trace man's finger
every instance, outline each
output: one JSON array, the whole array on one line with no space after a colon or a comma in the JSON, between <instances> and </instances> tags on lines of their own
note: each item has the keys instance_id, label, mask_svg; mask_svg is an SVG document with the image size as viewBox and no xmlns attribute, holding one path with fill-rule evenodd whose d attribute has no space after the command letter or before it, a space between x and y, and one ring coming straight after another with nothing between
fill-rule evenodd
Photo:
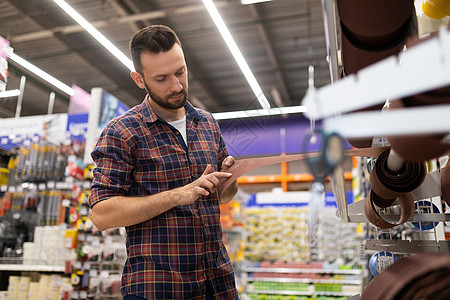
<instances>
[{"instance_id":1,"label":"man's finger","mask_svg":"<svg viewBox=\"0 0 450 300\"><path fill-rule=\"evenodd\" d=\"M215 172L211 174L213 175L217 178L228 178L232 176L232 173L226 172Z\"/></svg>"},{"instance_id":2,"label":"man's finger","mask_svg":"<svg viewBox=\"0 0 450 300\"><path fill-rule=\"evenodd\" d=\"M226 167L231 167L229 166L233 165L234 161L234 158L231 156L229 156L225 158L223 162L223 166Z\"/></svg>"},{"instance_id":3,"label":"man's finger","mask_svg":"<svg viewBox=\"0 0 450 300\"><path fill-rule=\"evenodd\" d=\"M212 165L208 164L203 173L202 176L205 175L207 175L213 172L213 170Z\"/></svg>"},{"instance_id":4,"label":"man's finger","mask_svg":"<svg viewBox=\"0 0 450 300\"><path fill-rule=\"evenodd\" d=\"M205 180L205 181L201 183L201 187L202 187L211 191L212 190L215 188L215 184L209 180Z\"/></svg>"},{"instance_id":5,"label":"man's finger","mask_svg":"<svg viewBox=\"0 0 450 300\"><path fill-rule=\"evenodd\" d=\"M199 186L195 187L194 186L194 190L195 194L206 196L210 195L209 194L209 191Z\"/></svg>"}]
</instances>

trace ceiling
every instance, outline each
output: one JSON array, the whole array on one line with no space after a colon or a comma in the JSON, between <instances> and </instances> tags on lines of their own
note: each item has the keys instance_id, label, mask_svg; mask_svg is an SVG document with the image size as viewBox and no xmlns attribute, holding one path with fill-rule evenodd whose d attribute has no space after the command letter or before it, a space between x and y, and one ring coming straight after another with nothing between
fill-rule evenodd
<instances>
[{"instance_id":1,"label":"ceiling","mask_svg":"<svg viewBox=\"0 0 450 300\"><path fill-rule=\"evenodd\" d=\"M172 27L178 34L184 49L189 71L189 96L192 103L213 112L221 112L261 108L235 61L201 1L195 0L65 0L69 4L90 22L125 54L129 56L128 45L131 36L139 29L151 24L163 24ZM320 87L330 82L326 52L321 0L280 0L243 6L239 0L214 0L217 6L267 98L273 107L300 105L307 88L309 64L315 67L315 86ZM128 69L123 65L77 24L51 0L0 0L0 35L10 41L15 53L70 86L74 84L89 92L94 87L102 87L130 107L140 103L145 95L131 80ZM50 92L55 92L56 96L53 113L68 113L69 95L49 85L10 60L7 90L18 89L21 76L26 75L26 84L20 116L47 114ZM0 98L0 117L15 117L17 97Z\"/></svg>"}]
</instances>

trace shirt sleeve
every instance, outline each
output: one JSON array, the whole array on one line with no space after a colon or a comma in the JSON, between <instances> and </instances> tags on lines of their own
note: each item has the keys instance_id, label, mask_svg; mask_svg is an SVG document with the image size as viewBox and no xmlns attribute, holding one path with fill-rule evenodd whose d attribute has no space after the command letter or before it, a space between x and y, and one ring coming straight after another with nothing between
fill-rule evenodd
<instances>
[{"instance_id":1,"label":"shirt sleeve","mask_svg":"<svg viewBox=\"0 0 450 300\"><path fill-rule=\"evenodd\" d=\"M91 188L89 200L89 204L91 208L100 201L103 201L115 196L124 196L130 188L131 184L131 178L134 167L132 152L126 130L120 128L120 124L116 122L108 124L102 133L91 155L96 165L93 171L93 181Z\"/></svg>"},{"instance_id":2,"label":"shirt sleeve","mask_svg":"<svg viewBox=\"0 0 450 300\"><path fill-rule=\"evenodd\" d=\"M211 115L217 143L218 147L217 160L218 166L218 170L221 170L223 160L229 155L228 152L227 147L221 133L220 128L217 122L212 115Z\"/></svg>"}]
</instances>

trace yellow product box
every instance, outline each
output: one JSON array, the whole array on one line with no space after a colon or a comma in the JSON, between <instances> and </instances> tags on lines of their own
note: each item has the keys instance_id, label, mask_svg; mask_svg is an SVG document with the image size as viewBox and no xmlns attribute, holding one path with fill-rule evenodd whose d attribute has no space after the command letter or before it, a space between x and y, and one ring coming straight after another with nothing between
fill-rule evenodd
<instances>
[{"instance_id":1,"label":"yellow product box","mask_svg":"<svg viewBox=\"0 0 450 300\"><path fill-rule=\"evenodd\" d=\"M67 229L65 230L64 243L64 248L69 249L75 249L77 244L77 230L75 229Z\"/></svg>"},{"instance_id":2,"label":"yellow product box","mask_svg":"<svg viewBox=\"0 0 450 300\"><path fill-rule=\"evenodd\" d=\"M29 287L28 294L28 299L38 299L39 287L39 282L31 282Z\"/></svg>"},{"instance_id":3,"label":"yellow product box","mask_svg":"<svg viewBox=\"0 0 450 300\"><path fill-rule=\"evenodd\" d=\"M8 293L9 299L14 300L16 300L18 297L19 288L20 278L19 276L9 276Z\"/></svg>"}]
</instances>

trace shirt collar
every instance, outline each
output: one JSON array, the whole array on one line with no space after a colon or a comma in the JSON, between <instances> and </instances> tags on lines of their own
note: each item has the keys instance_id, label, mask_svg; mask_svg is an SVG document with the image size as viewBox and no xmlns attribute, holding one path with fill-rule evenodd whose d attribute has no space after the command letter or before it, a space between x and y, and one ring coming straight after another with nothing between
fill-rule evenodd
<instances>
[{"instance_id":1,"label":"shirt collar","mask_svg":"<svg viewBox=\"0 0 450 300\"><path fill-rule=\"evenodd\" d=\"M147 94L144 100L141 104L141 106L143 117L144 122L149 123L153 123L159 120L163 122L165 122L164 120L159 118L158 116L153 110L148 100L148 96ZM186 116L186 120L193 120L193 121L202 119L206 119L206 116L198 112L198 110L193 107L187 100L185 106Z\"/></svg>"}]
</instances>

